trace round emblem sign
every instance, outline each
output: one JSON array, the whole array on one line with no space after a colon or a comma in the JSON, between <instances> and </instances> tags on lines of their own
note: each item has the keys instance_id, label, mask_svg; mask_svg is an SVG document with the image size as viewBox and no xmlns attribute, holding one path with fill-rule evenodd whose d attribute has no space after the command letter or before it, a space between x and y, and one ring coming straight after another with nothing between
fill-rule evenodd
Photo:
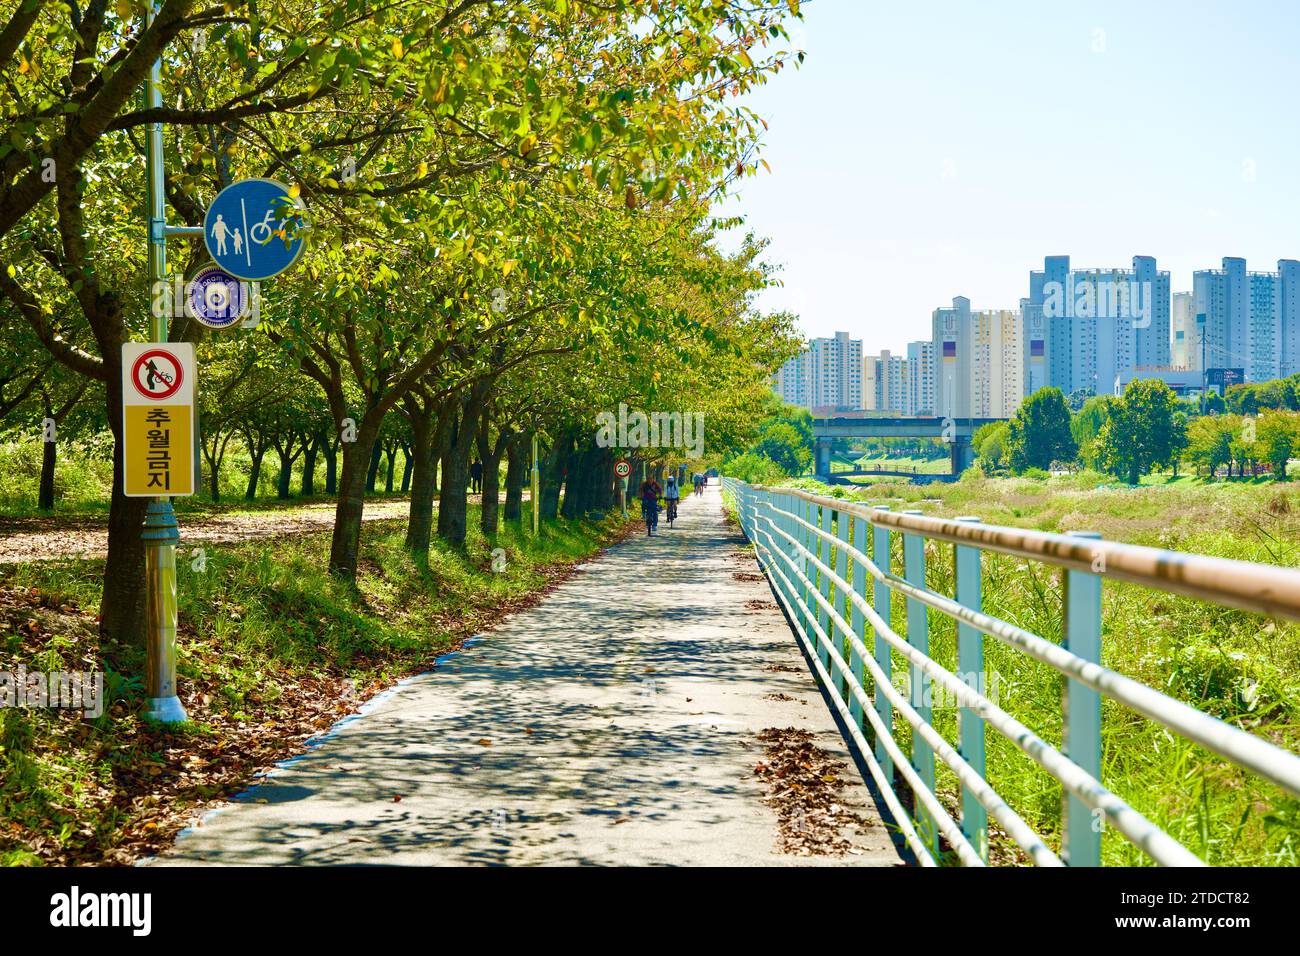
<instances>
[{"instance_id":1,"label":"round emblem sign","mask_svg":"<svg viewBox=\"0 0 1300 956\"><path fill-rule=\"evenodd\" d=\"M226 329L236 324L247 314L249 302L248 288L245 283L214 265L209 265L197 271L187 286L188 312L204 326L215 329Z\"/></svg>"}]
</instances>

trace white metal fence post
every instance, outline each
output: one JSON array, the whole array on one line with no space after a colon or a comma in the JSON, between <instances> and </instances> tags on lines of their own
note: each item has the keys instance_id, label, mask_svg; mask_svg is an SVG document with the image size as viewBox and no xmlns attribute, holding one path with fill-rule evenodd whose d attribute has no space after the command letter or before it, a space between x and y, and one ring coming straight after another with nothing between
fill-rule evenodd
<instances>
[{"instance_id":1,"label":"white metal fence post","mask_svg":"<svg viewBox=\"0 0 1300 956\"><path fill-rule=\"evenodd\" d=\"M873 526L871 561L882 574L889 574L891 569L891 534L888 527ZM891 625L891 590L886 583L876 579L873 591L873 609L886 625ZM892 651L886 640L877 633L874 643L875 658L885 680L892 681ZM877 688L873 695L877 712L884 727L892 730L892 705L886 696ZM878 741L876 747L876 756L886 778L892 781L894 774L892 760L883 743ZM876 506L876 511L889 511L888 506Z\"/></svg>"},{"instance_id":2,"label":"white metal fence post","mask_svg":"<svg viewBox=\"0 0 1300 956\"><path fill-rule=\"evenodd\" d=\"M982 610L981 579L981 553L978 547L956 545L954 558L955 574L955 599L965 607L977 611ZM983 635L972 626L959 622L957 626L958 674L977 691L989 697L989 691L985 680ZM985 742L985 723L971 708L963 706L959 711L959 753L982 778L986 776ZM988 812L968 787L963 787L962 814L961 821L963 832L986 863L988 858ZM960 517L958 521L966 523L979 523L979 517Z\"/></svg>"},{"instance_id":3,"label":"white metal fence post","mask_svg":"<svg viewBox=\"0 0 1300 956\"><path fill-rule=\"evenodd\" d=\"M917 588L926 588L924 537L916 533L903 532L904 558L904 579ZM906 641L924 655L929 656L928 615L926 605L909 596L906 600L907 628ZM909 700L921 719L928 724L932 724L932 705L930 679L918 665L914 663L909 666ZM933 793L935 780L934 749L915 731L912 737L912 764L924 785ZM938 833L934 820L918 807L917 816L918 825L933 853L938 851ZM920 510L909 510L902 513L909 515L923 515Z\"/></svg>"},{"instance_id":4,"label":"white metal fence post","mask_svg":"<svg viewBox=\"0 0 1300 956\"><path fill-rule=\"evenodd\" d=\"M1094 690L1068 677L1063 683L1063 753L1097 780L1101 778L1101 696ZM1084 571L1066 570L1065 575L1065 606L1063 646L1073 654L1090 662L1100 663L1102 611L1101 576ZM1066 794L1063 801L1062 840L1062 859L1070 866L1099 866L1101 861L1101 821L1075 796ZM1095 540L1101 537L1097 532L1072 532L1070 536Z\"/></svg>"}]
</instances>

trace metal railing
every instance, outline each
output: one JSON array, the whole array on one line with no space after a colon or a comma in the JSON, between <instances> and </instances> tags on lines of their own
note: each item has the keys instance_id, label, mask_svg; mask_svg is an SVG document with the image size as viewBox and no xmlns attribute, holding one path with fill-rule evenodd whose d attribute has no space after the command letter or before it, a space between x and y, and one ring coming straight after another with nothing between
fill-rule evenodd
<instances>
[{"instance_id":1,"label":"metal railing","mask_svg":"<svg viewBox=\"0 0 1300 956\"><path fill-rule=\"evenodd\" d=\"M1103 820L1158 864L1200 866L1203 861L1102 784L1101 698L1105 696L1300 798L1300 756L1101 665L1102 579L1108 577L1241 609L1300 621L1300 571L1103 541L1094 533L1057 534L981 524L977 518L942 519L780 488L766 488L727 478L722 484L799 639L911 850L922 865L938 864L941 836L962 865L985 865L988 860L988 822L991 817L1036 865L1100 866ZM982 555L987 550L1064 568L1061 644L981 612ZM983 693L985 636L1063 674L1062 747L1054 747ZM987 729L998 732L1063 786L1060 855L989 785L984 768ZM931 591L926 582L926 540L954 545L954 596ZM929 653L929 610L955 620L957 673L941 666ZM941 686L958 704L956 747L933 726L932 691ZM956 775L962 789L958 819L945 808L935 790L935 759ZM892 629L890 605L893 592L906 598L905 635ZM894 687L892 670L895 653L908 663L907 694ZM911 729L910 754L894 739L895 712ZM893 535L902 534L903 574L892 571L891 545ZM913 795L913 812L908 811L895 787L895 770Z\"/></svg>"}]
</instances>

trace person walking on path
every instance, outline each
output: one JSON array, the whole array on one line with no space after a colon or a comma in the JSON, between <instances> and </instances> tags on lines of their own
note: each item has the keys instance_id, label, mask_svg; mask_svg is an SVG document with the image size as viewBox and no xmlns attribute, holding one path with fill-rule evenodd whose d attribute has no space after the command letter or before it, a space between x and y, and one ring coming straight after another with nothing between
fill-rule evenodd
<instances>
[{"instance_id":1,"label":"person walking on path","mask_svg":"<svg viewBox=\"0 0 1300 956\"><path fill-rule=\"evenodd\" d=\"M472 463L470 469L470 474L472 486L472 493L480 493L483 474L483 463L479 460L475 459Z\"/></svg>"}]
</instances>

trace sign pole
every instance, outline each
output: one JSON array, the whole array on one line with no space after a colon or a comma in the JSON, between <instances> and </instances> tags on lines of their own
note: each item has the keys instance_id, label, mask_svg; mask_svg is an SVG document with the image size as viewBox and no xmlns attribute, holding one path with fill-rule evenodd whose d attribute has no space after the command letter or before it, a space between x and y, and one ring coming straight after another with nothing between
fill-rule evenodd
<instances>
[{"instance_id":1,"label":"sign pole","mask_svg":"<svg viewBox=\"0 0 1300 956\"><path fill-rule=\"evenodd\" d=\"M538 457L538 437L535 431L532 436L532 457L531 488L533 535L537 536L539 532L540 504L540 475Z\"/></svg>"},{"instance_id":2,"label":"sign pole","mask_svg":"<svg viewBox=\"0 0 1300 956\"><path fill-rule=\"evenodd\" d=\"M188 719L176 689L176 640L178 617L176 547L179 542L178 527L169 497L156 497L148 503L142 538L144 543L147 596L147 656L146 691L148 699L147 717L165 723L181 722ZM164 343L168 340L168 316L171 305L171 292L166 281L166 229L163 181L164 172L163 129L160 121L148 125L147 136L148 272L150 301L156 303L150 318L150 337L153 342ZM151 65L145 87L145 108L160 108L162 103L160 88L160 59ZM157 14L157 0L150 0L146 15L147 24L151 24ZM157 291L162 293L161 302L154 302Z\"/></svg>"}]
</instances>

